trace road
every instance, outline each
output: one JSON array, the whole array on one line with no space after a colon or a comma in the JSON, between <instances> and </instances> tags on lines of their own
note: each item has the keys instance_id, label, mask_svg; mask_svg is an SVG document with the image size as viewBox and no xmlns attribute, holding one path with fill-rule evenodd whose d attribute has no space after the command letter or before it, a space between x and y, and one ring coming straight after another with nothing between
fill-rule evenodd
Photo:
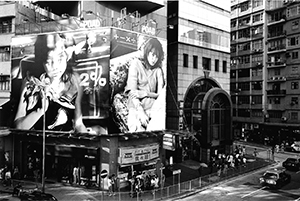
<instances>
[{"instance_id":1,"label":"road","mask_svg":"<svg viewBox=\"0 0 300 201\"><path fill-rule=\"evenodd\" d=\"M300 171L297 172L287 171L287 173L291 174L292 178L291 182L282 188L278 190L271 190L265 187L261 187L259 183L259 178L264 172L268 167L252 174L237 178L228 182L202 191L198 193L191 196L185 198L181 198L180 200L187 201L201 200L202 201L241 201L239 200L248 201L270 201L268 200L277 201L300 201ZM288 157L294 157L296 154L278 153L275 156L275 160L279 162L274 168L281 166L282 162Z\"/></svg>"}]
</instances>

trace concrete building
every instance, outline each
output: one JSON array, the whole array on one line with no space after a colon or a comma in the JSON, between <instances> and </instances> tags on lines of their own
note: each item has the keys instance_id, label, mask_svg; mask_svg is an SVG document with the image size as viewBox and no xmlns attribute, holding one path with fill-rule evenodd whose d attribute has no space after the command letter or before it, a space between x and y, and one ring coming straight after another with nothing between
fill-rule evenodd
<instances>
[{"instance_id":1,"label":"concrete building","mask_svg":"<svg viewBox=\"0 0 300 201\"><path fill-rule=\"evenodd\" d=\"M243 1L237 0L231 2L231 67L230 80L232 101L234 105L234 132L236 137L246 140L258 142L272 145L279 144L285 141L290 143L295 140L299 140L298 97L299 99L298 86L299 82L297 68L298 57L297 34L299 31L297 23L299 14L296 10L299 5L299 1Z\"/></svg>"},{"instance_id":2,"label":"concrete building","mask_svg":"<svg viewBox=\"0 0 300 201\"><path fill-rule=\"evenodd\" d=\"M209 161L210 157L217 153L226 153L230 152L232 143L231 128L231 118L219 119L224 114L231 117L231 101L227 100L229 92L229 61L230 57L229 40L230 26L229 28L230 19L229 2L223 1L202 1L184 0L182 1L172 1L168 2L168 25L174 26L174 29L169 29L168 34L168 52L169 58L168 69L168 80L169 88L167 96L167 128L186 130L197 133L197 136L200 141L200 147L192 143L189 149L184 151L191 151L196 150L192 157L204 161ZM180 149L177 156L181 157Z\"/></svg>"}]
</instances>

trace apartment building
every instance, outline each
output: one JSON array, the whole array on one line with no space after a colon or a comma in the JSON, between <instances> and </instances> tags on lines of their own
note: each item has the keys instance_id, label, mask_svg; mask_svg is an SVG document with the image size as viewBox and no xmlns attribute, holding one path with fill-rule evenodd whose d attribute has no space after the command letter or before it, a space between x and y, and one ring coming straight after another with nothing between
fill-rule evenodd
<instances>
[{"instance_id":1,"label":"apartment building","mask_svg":"<svg viewBox=\"0 0 300 201\"><path fill-rule=\"evenodd\" d=\"M230 89L234 110L234 133L236 137L246 140L274 145L286 141L291 141L296 138L299 131L297 127L299 123L298 116L298 99L299 93L297 89L299 80L297 69L298 48L297 44L298 22L299 15L297 9L299 2L294 1L236 0L231 2L231 54Z\"/></svg>"}]
</instances>

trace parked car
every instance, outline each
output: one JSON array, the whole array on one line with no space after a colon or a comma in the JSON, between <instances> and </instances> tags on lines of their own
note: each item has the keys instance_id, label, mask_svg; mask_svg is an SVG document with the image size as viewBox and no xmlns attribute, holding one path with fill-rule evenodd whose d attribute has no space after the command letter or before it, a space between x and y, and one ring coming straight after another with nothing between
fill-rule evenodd
<instances>
[{"instance_id":1,"label":"parked car","mask_svg":"<svg viewBox=\"0 0 300 201\"><path fill-rule=\"evenodd\" d=\"M32 192L26 192L22 193L19 197L21 200L22 201L57 201L57 197L56 199L52 194L47 193L43 193L43 192L39 190L35 190Z\"/></svg>"},{"instance_id":2,"label":"parked car","mask_svg":"<svg viewBox=\"0 0 300 201\"><path fill-rule=\"evenodd\" d=\"M292 143L292 144L285 147L286 152L287 151L296 152L300 152L300 142L299 141Z\"/></svg>"},{"instance_id":3,"label":"parked car","mask_svg":"<svg viewBox=\"0 0 300 201\"><path fill-rule=\"evenodd\" d=\"M282 166L286 168L288 170L292 170L299 171L300 169L300 159L294 158L287 158L282 164Z\"/></svg>"},{"instance_id":4,"label":"parked car","mask_svg":"<svg viewBox=\"0 0 300 201\"><path fill-rule=\"evenodd\" d=\"M269 170L266 171L260 179L260 184L264 186L267 186L271 188L280 188L285 185L291 182L291 175L287 174L285 168L281 167L282 168L277 168Z\"/></svg>"}]
</instances>

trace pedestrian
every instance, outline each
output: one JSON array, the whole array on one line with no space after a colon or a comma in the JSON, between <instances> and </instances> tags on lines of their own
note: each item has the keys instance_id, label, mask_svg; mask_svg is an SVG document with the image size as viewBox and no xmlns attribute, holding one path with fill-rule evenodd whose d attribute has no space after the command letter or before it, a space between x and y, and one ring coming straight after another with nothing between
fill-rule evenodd
<instances>
[{"instance_id":1,"label":"pedestrian","mask_svg":"<svg viewBox=\"0 0 300 201\"><path fill-rule=\"evenodd\" d=\"M275 148L275 146L273 146L271 152L272 150L272 160L274 160Z\"/></svg>"},{"instance_id":2,"label":"pedestrian","mask_svg":"<svg viewBox=\"0 0 300 201\"><path fill-rule=\"evenodd\" d=\"M113 174L111 180L112 187L112 191L113 195L115 195L116 185L116 178L115 174Z\"/></svg>"},{"instance_id":3,"label":"pedestrian","mask_svg":"<svg viewBox=\"0 0 300 201\"><path fill-rule=\"evenodd\" d=\"M108 183L107 182L108 186L108 196L112 196L113 195L112 184L112 178L113 177L109 176L107 181Z\"/></svg>"},{"instance_id":4,"label":"pedestrian","mask_svg":"<svg viewBox=\"0 0 300 201\"><path fill-rule=\"evenodd\" d=\"M243 155L247 154L246 153L246 148L247 147L243 146L242 151Z\"/></svg>"},{"instance_id":5,"label":"pedestrian","mask_svg":"<svg viewBox=\"0 0 300 201\"><path fill-rule=\"evenodd\" d=\"M203 176L202 175L202 167L201 165L198 169L199 177Z\"/></svg>"},{"instance_id":6,"label":"pedestrian","mask_svg":"<svg viewBox=\"0 0 300 201\"><path fill-rule=\"evenodd\" d=\"M254 148L254 150L253 154L255 158L257 157L258 153L256 148Z\"/></svg>"},{"instance_id":7,"label":"pedestrian","mask_svg":"<svg viewBox=\"0 0 300 201\"><path fill-rule=\"evenodd\" d=\"M78 168L75 166L73 169L73 183L76 184L78 183L78 176L79 176L78 172Z\"/></svg>"}]
</instances>

